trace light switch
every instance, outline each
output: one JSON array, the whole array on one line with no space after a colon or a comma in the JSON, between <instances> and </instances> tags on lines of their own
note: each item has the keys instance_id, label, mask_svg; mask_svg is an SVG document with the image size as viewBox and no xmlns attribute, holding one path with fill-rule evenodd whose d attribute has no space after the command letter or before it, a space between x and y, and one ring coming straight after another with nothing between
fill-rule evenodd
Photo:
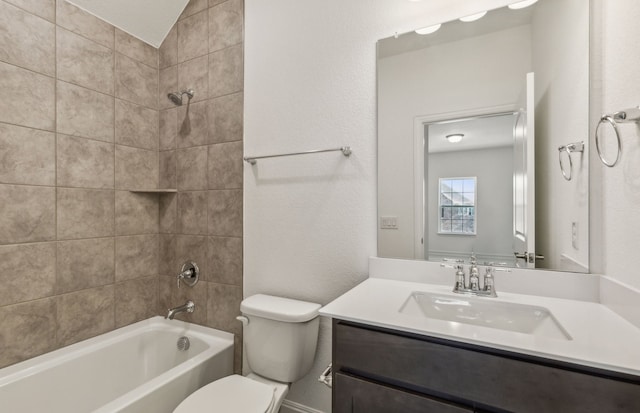
<instances>
[{"instance_id":1,"label":"light switch","mask_svg":"<svg viewBox=\"0 0 640 413\"><path fill-rule=\"evenodd\" d=\"M397 217L393 216L384 216L380 218L380 228L383 229L398 229L398 226Z\"/></svg>"}]
</instances>

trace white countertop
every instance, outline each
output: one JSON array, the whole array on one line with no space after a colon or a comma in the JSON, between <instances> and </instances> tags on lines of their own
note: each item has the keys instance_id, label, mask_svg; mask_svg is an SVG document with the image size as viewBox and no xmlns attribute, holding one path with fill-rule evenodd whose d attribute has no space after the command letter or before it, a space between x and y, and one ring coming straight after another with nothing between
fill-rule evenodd
<instances>
[{"instance_id":1,"label":"white countertop","mask_svg":"<svg viewBox=\"0 0 640 413\"><path fill-rule=\"evenodd\" d=\"M591 302L503 292L498 291L499 297L482 299L547 307L572 338L567 340L539 337L533 335L459 323L403 314L399 311L412 292L428 292L451 295L451 286L376 278L369 278L322 308L319 313L324 316L381 327L510 351L636 375L640 375L640 330L602 304Z\"/></svg>"}]
</instances>

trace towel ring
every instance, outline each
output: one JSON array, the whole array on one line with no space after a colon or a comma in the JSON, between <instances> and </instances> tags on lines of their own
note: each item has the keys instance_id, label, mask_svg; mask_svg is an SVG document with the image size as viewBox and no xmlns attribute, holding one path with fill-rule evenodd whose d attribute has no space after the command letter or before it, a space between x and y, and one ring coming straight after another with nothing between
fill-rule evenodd
<instances>
[{"instance_id":1,"label":"towel ring","mask_svg":"<svg viewBox=\"0 0 640 413\"><path fill-rule=\"evenodd\" d=\"M596 128L595 135L595 140L597 152L600 159L604 165L608 167L612 167L616 165L619 161L622 150L621 140L619 132L616 121L612 116L608 115L604 115L600 120ZM599 131L600 127L605 121L612 126L616 136L617 144L617 151L615 160L612 162L607 161L604 157L601 151L599 140L600 142Z\"/></svg>"},{"instance_id":2,"label":"towel ring","mask_svg":"<svg viewBox=\"0 0 640 413\"><path fill-rule=\"evenodd\" d=\"M559 154L559 163L561 171L563 176L567 181L571 181L572 177L573 169L573 164L572 160L571 153L576 152L580 153L584 152L584 142L579 142L577 143L571 143L567 145L558 148ZM562 161L562 152L567 152L569 161L569 172L565 171L564 165Z\"/></svg>"}]
</instances>

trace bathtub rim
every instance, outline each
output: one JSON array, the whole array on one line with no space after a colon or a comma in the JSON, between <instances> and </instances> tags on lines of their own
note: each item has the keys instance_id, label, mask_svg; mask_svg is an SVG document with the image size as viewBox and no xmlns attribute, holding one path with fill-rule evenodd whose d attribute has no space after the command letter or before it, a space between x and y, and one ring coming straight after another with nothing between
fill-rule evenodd
<instances>
[{"instance_id":1,"label":"bathtub rim","mask_svg":"<svg viewBox=\"0 0 640 413\"><path fill-rule=\"evenodd\" d=\"M144 387L148 384L178 371L186 370L186 366L192 367L201 363L212 355L219 353L234 345L234 334L203 326L178 320L167 320L161 316L156 316L122 327L34 357L0 369L0 388L16 381L53 367L129 338L146 331L159 330L175 332L184 335L188 334L198 338L209 344L208 348L193 357L166 371L132 390ZM128 392L115 400L130 394Z\"/></svg>"}]
</instances>

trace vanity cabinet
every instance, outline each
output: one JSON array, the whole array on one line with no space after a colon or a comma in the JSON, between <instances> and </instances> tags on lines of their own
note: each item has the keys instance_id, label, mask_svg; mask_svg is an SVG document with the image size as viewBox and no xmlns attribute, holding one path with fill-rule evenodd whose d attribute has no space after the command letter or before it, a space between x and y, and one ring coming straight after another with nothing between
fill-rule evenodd
<instances>
[{"instance_id":1,"label":"vanity cabinet","mask_svg":"<svg viewBox=\"0 0 640 413\"><path fill-rule=\"evenodd\" d=\"M484 347L333 319L333 413L431 412L446 413L479 412L563 412L595 412L599 413L620 412L640 412L640 377Z\"/></svg>"}]
</instances>

